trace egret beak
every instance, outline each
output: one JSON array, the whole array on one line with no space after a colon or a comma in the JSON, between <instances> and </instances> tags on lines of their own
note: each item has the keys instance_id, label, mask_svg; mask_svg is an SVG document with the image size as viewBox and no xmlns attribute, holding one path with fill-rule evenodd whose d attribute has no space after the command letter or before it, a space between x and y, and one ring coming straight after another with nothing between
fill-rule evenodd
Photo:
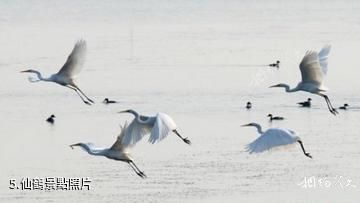
<instances>
[{"instance_id":1,"label":"egret beak","mask_svg":"<svg viewBox=\"0 0 360 203\"><path fill-rule=\"evenodd\" d=\"M245 125L241 125L241 127L246 127L251 125L249 124L243 124Z\"/></svg>"},{"instance_id":2,"label":"egret beak","mask_svg":"<svg viewBox=\"0 0 360 203\"><path fill-rule=\"evenodd\" d=\"M30 72L30 70L23 70L25 71L20 71L20 73Z\"/></svg>"},{"instance_id":3,"label":"egret beak","mask_svg":"<svg viewBox=\"0 0 360 203\"><path fill-rule=\"evenodd\" d=\"M118 113L127 113L128 111L129 110L125 110L117 112Z\"/></svg>"},{"instance_id":4,"label":"egret beak","mask_svg":"<svg viewBox=\"0 0 360 203\"><path fill-rule=\"evenodd\" d=\"M80 146L80 143L75 144L69 145L73 150L74 145L75 146Z\"/></svg>"},{"instance_id":5,"label":"egret beak","mask_svg":"<svg viewBox=\"0 0 360 203\"><path fill-rule=\"evenodd\" d=\"M273 85L268 88L279 87L278 83L277 85Z\"/></svg>"}]
</instances>

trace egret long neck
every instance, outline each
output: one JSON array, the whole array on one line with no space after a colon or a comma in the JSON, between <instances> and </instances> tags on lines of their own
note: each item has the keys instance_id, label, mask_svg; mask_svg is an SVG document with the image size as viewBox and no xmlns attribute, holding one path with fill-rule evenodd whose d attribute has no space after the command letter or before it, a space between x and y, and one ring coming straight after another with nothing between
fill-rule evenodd
<instances>
[{"instance_id":1,"label":"egret long neck","mask_svg":"<svg viewBox=\"0 0 360 203\"><path fill-rule=\"evenodd\" d=\"M285 84L281 87L284 87L286 92L293 92L297 91L297 87L291 89L289 85Z\"/></svg>"},{"instance_id":2,"label":"egret long neck","mask_svg":"<svg viewBox=\"0 0 360 203\"><path fill-rule=\"evenodd\" d=\"M258 124L253 124L252 126L256 128L258 133L261 134L265 133L262 131L262 127Z\"/></svg>"},{"instance_id":3,"label":"egret long neck","mask_svg":"<svg viewBox=\"0 0 360 203\"><path fill-rule=\"evenodd\" d=\"M138 114L135 110L129 110L128 113L130 113L134 115L136 119L137 118L139 117L139 112Z\"/></svg>"},{"instance_id":4,"label":"egret long neck","mask_svg":"<svg viewBox=\"0 0 360 203\"><path fill-rule=\"evenodd\" d=\"M105 150L103 149L96 149L86 144L82 144L79 146L83 148L81 149L83 149L91 155L100 156L104 156Z\"/></svg>"},{"instance_id":5,"label":"egret long neck","mask_svg":"<svg viewBox=\"0 0 360 203\"><path fill-rule=\"evenodd\" d=\"M39 71L32 71L35 75L36 73L36 77L37 76L39 80L44 80L44 79Z\"/></svg>"},{"instance_id":6,"label":"egret long neck","mask_svg":"<svg viewBox=\"0 0 360 203\"><path fill-rule=\"evenodd\" d=\"M133 110L129 110L128 112L134 115L136 120L137 120L138 123L142 123L144 124L148 122L148 118L147 116L143 116L141 115L137 112Z\"/></svg>"},{"instance_id":7,"label":"egret long neck","mask_svg":"<svg viewBox=\"0 0 360 203\"><path fill-rule=\"evenodd\" d=\"M32 70L32 73L36 74L36 75L38 79L38 81L34 81L32 82L45 81L52 81L52 78L51 77L47 78L44 78L40 72L38 71Z\"/></svg>"}]
</instances>

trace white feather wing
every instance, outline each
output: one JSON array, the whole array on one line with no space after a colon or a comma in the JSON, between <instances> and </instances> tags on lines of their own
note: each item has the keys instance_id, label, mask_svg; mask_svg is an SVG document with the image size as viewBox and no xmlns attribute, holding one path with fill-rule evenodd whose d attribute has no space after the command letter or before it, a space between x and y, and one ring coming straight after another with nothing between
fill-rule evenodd
<instances>
[{"instance_id":1,"label":"white feather wing","mask_svg":"<svg viewBox=\"0 0 360 203\"><path fill-rule=\"evenodd\" d=\"M331 49L331 45L325 45L320 51L318 55L319 59L319 61L321 68L322 72L326 75L328 70L328 56L329 54Z\"/></svg>"},{"instance_id":2,"label":"white feather wing","mask_svg":"<svg viewBox=\"0 0 360 203\"><path fill-rule=\"evenodd\" d=\"M130 124L125 130L125 133L122 139L121 143L124 145L133 145L143 138L143 137L151 132L151 128L152 126L148 124L139 123L136 119L133 119L133 120Z\"/></svg>"},{"instance_id":3,"label":"white feather wing","mask_svg":"<svg viewBox=\"0 0 360 203\"><path fill-rule=\"evenodd\" d=\"M171 131L175 129L176 129L176 125L172 118L167 115L162 113L158 113L156 117L156 120L153 128L152 129L151 134L148 141L153 144L164 139L169 133Z\"/></svg>"},{"instance_id":4,"label":"white feather wing","mask_svg":"<svg viewBox=\"0 0 360 203\"><path fill-rule=\"evenodd\" d=\"M86 41L84 40L79 40L75 45L71 53L68 57L67 60L63 66L59 71L57 74L66 77L70 77L70 78L80 72L82 68L85 61L86 49Z\"/></svg>"},{"instance_id":5,"label":"white feather wing","mask_svg":"<svg viewBox=\"0 0 360 203\"><path fill-rule=\"evenodd\" d=\"M260 153L276 147L283 146L295 143L297 140L297 136L291 131L285 129L275 128L271 128L264 132L261 136L251 143L246 146L246 150L251 154L252 153Z\"/></svg>"},{"instance_id":6,"label":"white feather wing","mask_svg":"<svg viewBox=\"0 0 360 203\"><path fill-rule=\"evenodd\" d=\"M319 62L319 58L317 52L313 51L310 51L306 53L300 64L300 69L302 77L302 82L305 83L309 83L314 84L320 86L323 80L323 73Z\"/></svg>"},{"instance_id":7,"label":"white feather wing","mask_svg":"<svg viewBox=\"0 0 360 203\"><path fill-rule=\"evenodd\" d=\"M123 151L123 149L128 148L134 146L129 144L127 145L123 144L122 141L124 139L126 130L128 126L127 127L127 122L125 122L124 126L121 126L120 124L120 130L121 130L119 135L118 135L116 140L115 142L110 149L117 151Z\"/></svg>"}]
</instances>

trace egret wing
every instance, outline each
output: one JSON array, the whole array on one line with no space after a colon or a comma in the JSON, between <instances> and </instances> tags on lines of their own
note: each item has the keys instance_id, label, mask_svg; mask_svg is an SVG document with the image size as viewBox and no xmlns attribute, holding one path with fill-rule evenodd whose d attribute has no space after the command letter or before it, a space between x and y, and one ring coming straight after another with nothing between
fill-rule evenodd
<instances>
[{"instance_id":1,"label":"egret wing","mask_svg":"<svg viewBox=\"0 0 360 203\"><path fill-rule=\"evenodd\" d=\"M129 145L133 145L143 138L143 137L151 132L151 125L142 123L140 123L135 119L133 119L133 120L130 124L125 130L125 134L123 136L121 140L121 143L126 146Z\"/></svg>"},{"instance_id":2,"label":"egret wing","mask_svg":"<svg viewBox=\"0 0 360 203\"><path fill-rule=\"evenodd\" d=\"M121 129L120 133L117 138L117 139L110 149L120 151L122 151L122 149L133 146L134 145L124 145L122 142L123 138L124 140L125 132L126 130L128 126L127 127L127 122L125 122L124 126L120 125L120 129Z\"/></svg>"},{"instance_id":3,"label":"egret wing","mask_svg":"<svg viewBox=\"0 0 360 203\"><path fill-rule=\"evenodd\" d=\"M297 135L296 134L293 130L287 129L287 131L289 131L293 137Z\"/></svg>"},{"instance_id":4,"label":"egret wing","mask_svg":"<svg viewBox=\"0 0 360 203\"><path fill-rule=\"evenodd\" d=\"M291 144L295 142L296 142L296 140L291 132L287 130L275 128L274 129L270 129L265 132L258 138L254 141L246 146L246 150L251 154L252 153L260 153L271 149L277 147Z\"/></svg>"},{"instance_id":5,"label":"egret wing","mask_svg":"<svg viewBox=\"0 0 360 203\"><path fill-rule=\"evenodd\" d=\"M155 123L153 128L152 129L151 134L148 141L153 144L164 139L169 133L173 128L174 124L174 123L170 117L165 114L160 113L158 114L157 114Z\"/></svg>"},{"instance_id":6,"label":"egret wing","mask_svg":"<svg viewBox=\"0 0 360 203\"><path fill-rule=\"evenodd\" d=\"M67 77L71 77L70 78L80 72L85 60L86 48L86 41L84 40L79 40L75 45L71 53L68 57L67 60L63 66L59 71L57 74L60 75Z\"/></svg>"},{"instance_id":7,"label":"egret wing","mask_svg":"<svg viewBox=\"0 0 360 203\"><path fill-rule=\"evenodd\" d=\"M320 66L319 59L317 52L314 51L310 51L306 53L300 64L300 69L302 77L302 82L305 83L311 83L320 86L323 80L323 73Z\"/></svg>"},{"instance_id":8,"label":"egret wing","mask_svg":"<svg viewBox=\"0 0 360 203\"><path fill-rule=\"evenodd\" d=\"M171 129L176 129L177 127L173 119L168 115L164 113L158 113L157 116L158 117Z\"/></svg>"},{"instance_id":9,"label":"egret wing","mask_svg":"<svg viewBox=\"0 0 360 203\"><path fill-rule=\"evenodd\" d=\"M319 64L320 62L321 69L324 75L325 74L326 76L328 69L328 56L329 54L331 49L331 45L325 45L320 51L318 55L319 59Z\"/></svg>"}]
</instances>

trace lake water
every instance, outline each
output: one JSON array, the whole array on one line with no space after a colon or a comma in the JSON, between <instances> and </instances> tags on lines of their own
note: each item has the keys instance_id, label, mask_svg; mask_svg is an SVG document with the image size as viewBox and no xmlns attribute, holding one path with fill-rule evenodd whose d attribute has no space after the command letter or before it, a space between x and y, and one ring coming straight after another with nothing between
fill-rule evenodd
<instances>
[{"instance_id":1,"label":"lake water","mask_svg":"<svg viewBox=\"0 0 360 203\"><path fill-rule=\"evenodd\" d=\"M181 1L151 0L121 1L0 1L0 71L2 75L0 89L0 202L232 202L360 202L360 138L358 129L360 118L360 91L358 49L360 45L360 2L356 0L300 1L271 0ZM114 142L119 129L118 125L133 118L129 115L115 113L130 108L149 115L164 111L174 118L182 135L189 138L193 144L189 147L173 134L157 145L149 145L145 139L133 148L131 153L138 167L146 173L147 179L140 179L127 164L100 157L92 157L79 149L72 150L68 145L79 142L92 142L99 146L109 146ZM301 79L298 65L307 49L319 50L327 42L332 45L329 61L329 71L325 83L331 90L327 93L335 107L349 102L351 108L335 116L329 113L323 98L303 92L288 94L281 89L268 89L270 85L286 82L293 86ZM76 41L82 38L87 41L88 49L85 66L77 80L79 87L97 103L92 106L84 105L75 93L66 88L50 83L29 83L27 76L18 72L30 68L37 69L46 75L54 73L62 66ZM249 155L244 147L258 136L255 129L240 126L250 122L259 122L264 128L279 127L293 129L302 139L306 149L315 158L309 159L303 155L298 145L256 155ZM10 179L14 179L18 186L23 178L44 178L48 177L91 178L90 190L72 191L53 190L49 191L10 189ZM298 108L295 103L313 98L313 107L309 109ZM284 121L268 123L267 113L286 117ZM278 71L262 65L271 63L281 59L281 66ZM51 113L56 115L56 124L52 127L44 121ZM118 104L106 106L100 102L106 97L117 100ZM244 108L247 101L254 103L250 112ZM309 187L303 188L301 184L306 178Z\"/></svg>"}]
</instances>

